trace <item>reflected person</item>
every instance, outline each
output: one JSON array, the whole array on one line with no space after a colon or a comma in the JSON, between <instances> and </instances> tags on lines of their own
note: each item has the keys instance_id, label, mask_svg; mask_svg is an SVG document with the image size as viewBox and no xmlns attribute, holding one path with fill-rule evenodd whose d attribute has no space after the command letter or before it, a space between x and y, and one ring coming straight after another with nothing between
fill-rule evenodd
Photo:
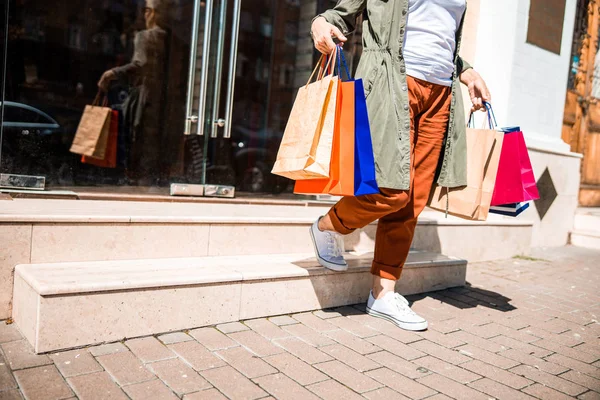
<instances>
[{"instance_id":1,"label":"reflected person","mask_svg":"<svg viewBox=\"0 0 600 400\"><path fill-rule=\"evenodd\" d=\"M103 91L107 91L112 81L124 79L129 80L132 88L123 108L125 129L128 134L127 174L132 183L144 186L150 186L158 184L162 162L161 151L163 139L163 130L166 89L167 45L168 40L167 19L169 8L166 0L146 0L144 11L145 29L137 33L134 40L134 55L128 64L110 69L103 74L98 83L99 88Z\"/></svg>"}]
</instances>

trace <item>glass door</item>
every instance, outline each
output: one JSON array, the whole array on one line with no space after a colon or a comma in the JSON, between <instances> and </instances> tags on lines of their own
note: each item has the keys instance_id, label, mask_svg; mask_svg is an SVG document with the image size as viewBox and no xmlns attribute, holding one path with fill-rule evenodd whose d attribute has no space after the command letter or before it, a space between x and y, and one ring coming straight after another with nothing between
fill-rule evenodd
<instances>
[{"instance_id":1,"label":"glass door","mask_svg":"<svg viewBox=\"0 0 600 400\"><path fill-rule=\"evenodd\" d=\"M207 0L195 5L194 10L188 82L184 133L189 144L187 178L189 183L172 183L170 187L171 195L226 197L235 197L235 173L223 157L227 156L218 147L223 144L216 139L230 139L231 133L237 50L241 9L241 0Z\"/></svg>"}]
</instances>

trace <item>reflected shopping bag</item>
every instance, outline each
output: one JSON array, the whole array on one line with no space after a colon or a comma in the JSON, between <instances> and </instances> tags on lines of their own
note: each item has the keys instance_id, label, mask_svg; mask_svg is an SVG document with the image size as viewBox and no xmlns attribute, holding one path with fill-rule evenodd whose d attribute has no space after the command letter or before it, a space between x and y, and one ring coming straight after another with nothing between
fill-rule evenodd
<instances>
[{"instance_id":1,"label":"reflected shopping bag","mask_svg":"<svg viewBox=\"0 0 600 400\"><path fill-rule=\"evenodd\" d=\"M103 159L83 155L80 162L100 167L109 168L116 168L117 164L117 149L119 129L119 112L113 109L110 118L110 123L105 155Z\"/></svg>"},{"instance_id":2,"label":"reflected shopping bag","mask_svg":"<svg viewBox=\"0 0 600 400\"><path fill-rule=\"evenodd\" d=\"M495 206L509 204L524 202L539 199L539 194L536 183L534 174L522 131L518 128L508 128L503 130L505 133L503 142L499 168L491 204Z\"/></svg>"},{"instance_id":3,"label":"reflected shopping bag","mask_svg":"<svg viewBox=\"0 0 600 400\"><path fill-rule=\"evenodd\" d=\"M467 186L456 188L442 187L435 185L432 191L428 204L431 208L470 220L486 220L489 212L497 173L504 134L495 130L493 126L490 110L488 110L488 129L472 129L473 117L472 114L466 131L467 147Z\"/></svg>"},{"instance_id":4,"label":"reflected shopping bag","mask_svg":"<svg viewBox=\"0 0 600 400\"><path fill-rule=\"evenodd\" d=\"M99 92L96 97L93 104L85 107L84 111L71 146L70 151L74 153L101 159L105 157L106 148L110 129L110 121L112 109L106 106L107 102L106 96L101 101L101 93Z\"/></svg>"},{"instance_id":5,"label":"reflected shopping bag","mask_svg":"<svg viewBox=\"0 0 600 400\"><path fill-rule=\"evenodd\" d=\"M327 194L339 196L353 196L355 189L354 169L355 157L355 82L351 80L344 81L340 80L338 84L332 153L331 160L330 177L326 179L297 180L294 189L294 193L301 194ZM338 77L340 75L338 63Z\"/></svg>"},{"instance_id":6,"label":"reflected shopping bag","mask_svg":"<svg viewBox=\"0 0 600 400\"><path fill-rule=\"evenodd\" d=\"M272 173L295 180L329 178L336 107L338 77L333 76L333 70L335 63L335 54L329 57L327 65L323 68L323 56L314 70L306 86L300 88L295 101L285 130ZM320 69L316 82L310 83L318 68Z\"/></svg>"}]
</instances>

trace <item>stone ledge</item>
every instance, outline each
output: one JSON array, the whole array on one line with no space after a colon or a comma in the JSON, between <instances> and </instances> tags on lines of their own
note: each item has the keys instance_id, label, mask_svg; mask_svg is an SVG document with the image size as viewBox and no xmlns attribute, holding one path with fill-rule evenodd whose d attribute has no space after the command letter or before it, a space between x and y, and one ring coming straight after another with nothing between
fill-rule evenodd
<instances>
[{"instance_id":1,"label":"stone ledge","mask_svg":"<svg viewBox=\"0 0 600 400\"><path fill-rule=\"evenodd\" d=\"M348 256L350 267L347 272L338 273L319 268L314 260L305 255L263 256L262 264L259 256L205 258L21 265L15 270L15 281L13 317L16 324L38 353L205 326L251 318L279 315L361 303L367 300L371 284L370 254ZM465 285L467 261L425 252L412 252L397 287L398 292L407 295Z\"/></svg>"}]
</instances>

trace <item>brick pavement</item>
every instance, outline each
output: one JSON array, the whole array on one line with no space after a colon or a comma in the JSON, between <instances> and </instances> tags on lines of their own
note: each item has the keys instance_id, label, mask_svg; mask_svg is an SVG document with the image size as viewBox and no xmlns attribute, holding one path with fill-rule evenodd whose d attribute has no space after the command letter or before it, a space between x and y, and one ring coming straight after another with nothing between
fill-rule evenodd
<instances>
[{"instance_id":1,"label":"brick pavement","mask_svg":"<svg viewBox=\"0 0 600 400\"><path fill-rule=\"evenodd\" d=\"M246 321L56 353L36 356L13 326L0 321L0 399L145 399L361 399L510 399L600 399L600 297L600 252L573 248L563 248L534 252L539 259L517 259L468 265L468 286L410 297L414 309L430 320L430 330L417 333L403 331L387 322L364 314L364 305Z\"/></svg>"}]
</instances>

